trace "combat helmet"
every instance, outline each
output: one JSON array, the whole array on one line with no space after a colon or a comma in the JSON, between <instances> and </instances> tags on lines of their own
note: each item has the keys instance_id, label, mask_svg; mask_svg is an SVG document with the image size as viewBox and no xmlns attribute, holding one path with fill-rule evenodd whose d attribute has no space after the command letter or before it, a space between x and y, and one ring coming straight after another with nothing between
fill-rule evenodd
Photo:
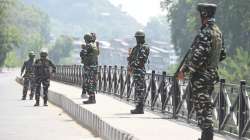
<instances>
[{"instance_id":1,"label":"combat helmet","mask_svg":"<svg viewBox=\"0 0 250 140\"><path fill-rule=\"evenodd\" d=\"M134 36L137 37L145 37L145 34L143 30L140 30L136 32Z\"/></svg>"},{"instance_id":2,"label":"combat helmet","mask_svg":"<svg viewBox=\"0 0 250 140\"><path fill-rule=\"evenodd\" d=\"M32 51L31 50L28 54L29 58L34 58L35 56L34 52Z\"/></svg>"},{"instance_id":3,"label":"combat helmet","mask_svg":"<svg viewBox=\"0 0 250 140\"><path fill-rule=\"evenodd\" d=\"M89 33L88 33L84 35L84 40L87 42L91 42L92 40L92 35Z\"/></svg>"},{"instance_id":4,"label":"combat helmet","mask_svg":"<svg viewBox=\"0 0 250 140\"><path fill-rule=\"evenodd\" d=\"M40 55L40 57L47 57L48 56L48 52L45 50L41 50Z\"/></svg>"},{"instance_id":5,"label":"combat helmet","mask_svg":"<svg viewBox=\"0 0 250 140\"><path fill-rule=\"evenodd\" d=\"M197 9L200 13L202 17L204 17L213 18L215 14L217 6L216 4L208 3L200 3L197 5Z\"/></svg>"}]
</instances>

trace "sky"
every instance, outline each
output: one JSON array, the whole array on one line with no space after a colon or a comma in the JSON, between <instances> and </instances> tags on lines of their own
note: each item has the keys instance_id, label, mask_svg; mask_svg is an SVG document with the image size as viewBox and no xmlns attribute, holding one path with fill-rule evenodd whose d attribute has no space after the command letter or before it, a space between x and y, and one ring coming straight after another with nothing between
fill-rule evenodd
<instances>
[{"instance_id":1,"label":"sky","mask_svg":"<svg viewBox=\"0 0 250 140\"><path fill-rule=\"evenodd\" d=\"M122 10L126 12L130 15L134 17L138 22L144 25L149 21L150 17L161 15L163 14L160 7L160 1L162 0L109 0L110 2L116 6L122 5Z\"/></svg>"}]
</instances>

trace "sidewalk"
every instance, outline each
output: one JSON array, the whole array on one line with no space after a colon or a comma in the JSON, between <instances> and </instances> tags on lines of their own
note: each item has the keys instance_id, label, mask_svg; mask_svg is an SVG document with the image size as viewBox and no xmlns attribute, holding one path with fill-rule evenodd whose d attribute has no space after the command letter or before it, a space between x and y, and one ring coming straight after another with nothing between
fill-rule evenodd
<instances>
[{"instance_id":1,"label":"sidewalk","mask_svg":"<svg viewBox=\"0 0 250 140\"><path fill-rule=\"evenodd\" d=\"M97 94L97 104L91 105L83 105L82 102L83 100L80 98L81 90L80 88L56 82L51 82L50 95L52 102L58 102L60 105L58 98L65 98L72 102L69 107L65 106L69 112L74 113L75 118L79 121L83 121L83 123L87 123L89 127L93 127L94 131L97 131L98 134L105 139L117 140L119 139L124 140L120 134L127 135L127 139L132 140L136 139L143 140L197 140L200 136L200 130L196 127L186 123L174 120L168 120L156 115L149 112L145 112L145 114L137 115L131 115L129 111L135 107L117 100L112 97L107 96L102 94ZM216 134L214 140L232 140L232 138ZM88 115L82 116L80 115L85 112L80 110L84 108L86 114L92 114L92 118L84 122L84 117L88 117ZM116 132L114 135L111 131ZM68 104L64 102L60 104L66 104ZM88 124L90 123L96 123L94 124ZM102 130L107 129L109 130ZM113 135L115 136L108 136Z\"/></svg>"},{"instance_id":2,"label":"sidewalk","mask_svg":"<svg viewBox=\"0 0 250 140\"><path fill-rule=\"evenodd\" d=\"M88 129L84 128L78 124L61 109L51 104L47 107L39 106L41 107L33 107L35 100L27 100L23 101L21 100L22 92L22 87L14 81L17 72L5 72L0 74L0 113L1 111L0 120L0 140L102 140L95 136Z\"/></svg>"}]
</instances>

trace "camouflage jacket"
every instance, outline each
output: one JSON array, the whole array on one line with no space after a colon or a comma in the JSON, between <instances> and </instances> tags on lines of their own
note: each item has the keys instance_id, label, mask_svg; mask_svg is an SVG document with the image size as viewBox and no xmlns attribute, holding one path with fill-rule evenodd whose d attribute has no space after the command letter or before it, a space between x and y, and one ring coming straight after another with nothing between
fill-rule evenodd
<instances>
[{"instance_id":1,"label":"camouflage jacket","mask_svg":"<svg viewBox=\"0 0 250 140\"><path fill-rule=\"evenodd\" d=\"M37 78L50 78L50 75L51 71L54 72L56 72L56 68L55 66L50 60L46 59L42 60L44 59L37 59L35 62L34 67L34 71L36 79Z\"/></svg>"},{"instance_id":2,"label":"camouflage jacket","mask_svg":"<svg viewBox=\"0 0 250 140\"><path fill-rule=\"evenodd\" d=\"M30 78L34 76L34 70L33 66L34 64L34 60L32 59L28 59L30 60L25 61L21 69L21 76L25 70L25 73L23 77L26 78Z\"/></svg>"},{"instance_id":3,"label":"camouflage jacket","mask_svg":"<svg viewBox=\"0 0 250 140\"><path fill-rule=\"evenodd\" d=\"M129 67L131 67L133 69L141 69L145 70L145 63L147 62L150 51L149 47L145 44L140 44L142 45L137 45L132 49L131 53L128 58L127 57Z\"/></svg>"},{"instance_id":4,"label":"camouflage jacket","mask_svg":"<svg viewBox=\"0 0 250 140\"><path fill-rule=\"evenodd\" d=\"M218 64L218 62L224 60L226 57L225 49L224 47L222 34L217 26L214 22L210 22L209 24L202 26L200 31L198 35L196 37L192 46L190 55L187 59L184 64L184 72L189 72L187 71L196 72L202 72L206 70L207 69L213 69L217 70Z\"/></svg>"},{"instance_id":5,"label":"camouflage jacket","mask_svg":"<svg viewBox=\"0 0 250 140\"><path fill-rule=\"evenodd\" d=\"M81 61L84 65L88 66L93 65L98 65L98 56L99 54L98 49L96 45L96 43L88 43L90 44L86 44L82 49L80 53Z\"/></svg>"}]
</instances>

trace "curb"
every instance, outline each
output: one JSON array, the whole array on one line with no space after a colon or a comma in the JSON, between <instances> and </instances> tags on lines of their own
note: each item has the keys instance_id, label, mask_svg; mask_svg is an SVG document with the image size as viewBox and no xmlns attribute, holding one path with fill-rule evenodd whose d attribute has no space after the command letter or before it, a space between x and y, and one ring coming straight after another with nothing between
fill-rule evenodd
<instances>
[{"instance_id":1,"label":"curb","mask_svg":"<svg viewBox=\"0 0 250 140\"><path fill-rule=\"evenodd\" d=\"M75 103L71 100L63 95L59 93L54 92L49 90L48 98L50 102L61 108L72 117L81 125L90 129L96 134L100 137L105 140L139 140L132 135L124 131L113 127L101 119L100 117L86 109Z\"/></svg>"},{"instance_id":2,"label":"curb","mask_svg":"<svg viewBox=\"0 0 250 140\"><path fill-rule=\"evenodd\" d=\"M88 128L98 136L105 140L139 140L136 138L131 134L122 130L115 128L103 120L97 115L86 109L82 107L65 96L59 93L49 90L48 97L49 102L50 102L59 107L62 109L75 120L81 125ZM16 82L22 85L23 83L22 78L18 77L14 80L16 80Z\"/></svg>"}]
</instances>

